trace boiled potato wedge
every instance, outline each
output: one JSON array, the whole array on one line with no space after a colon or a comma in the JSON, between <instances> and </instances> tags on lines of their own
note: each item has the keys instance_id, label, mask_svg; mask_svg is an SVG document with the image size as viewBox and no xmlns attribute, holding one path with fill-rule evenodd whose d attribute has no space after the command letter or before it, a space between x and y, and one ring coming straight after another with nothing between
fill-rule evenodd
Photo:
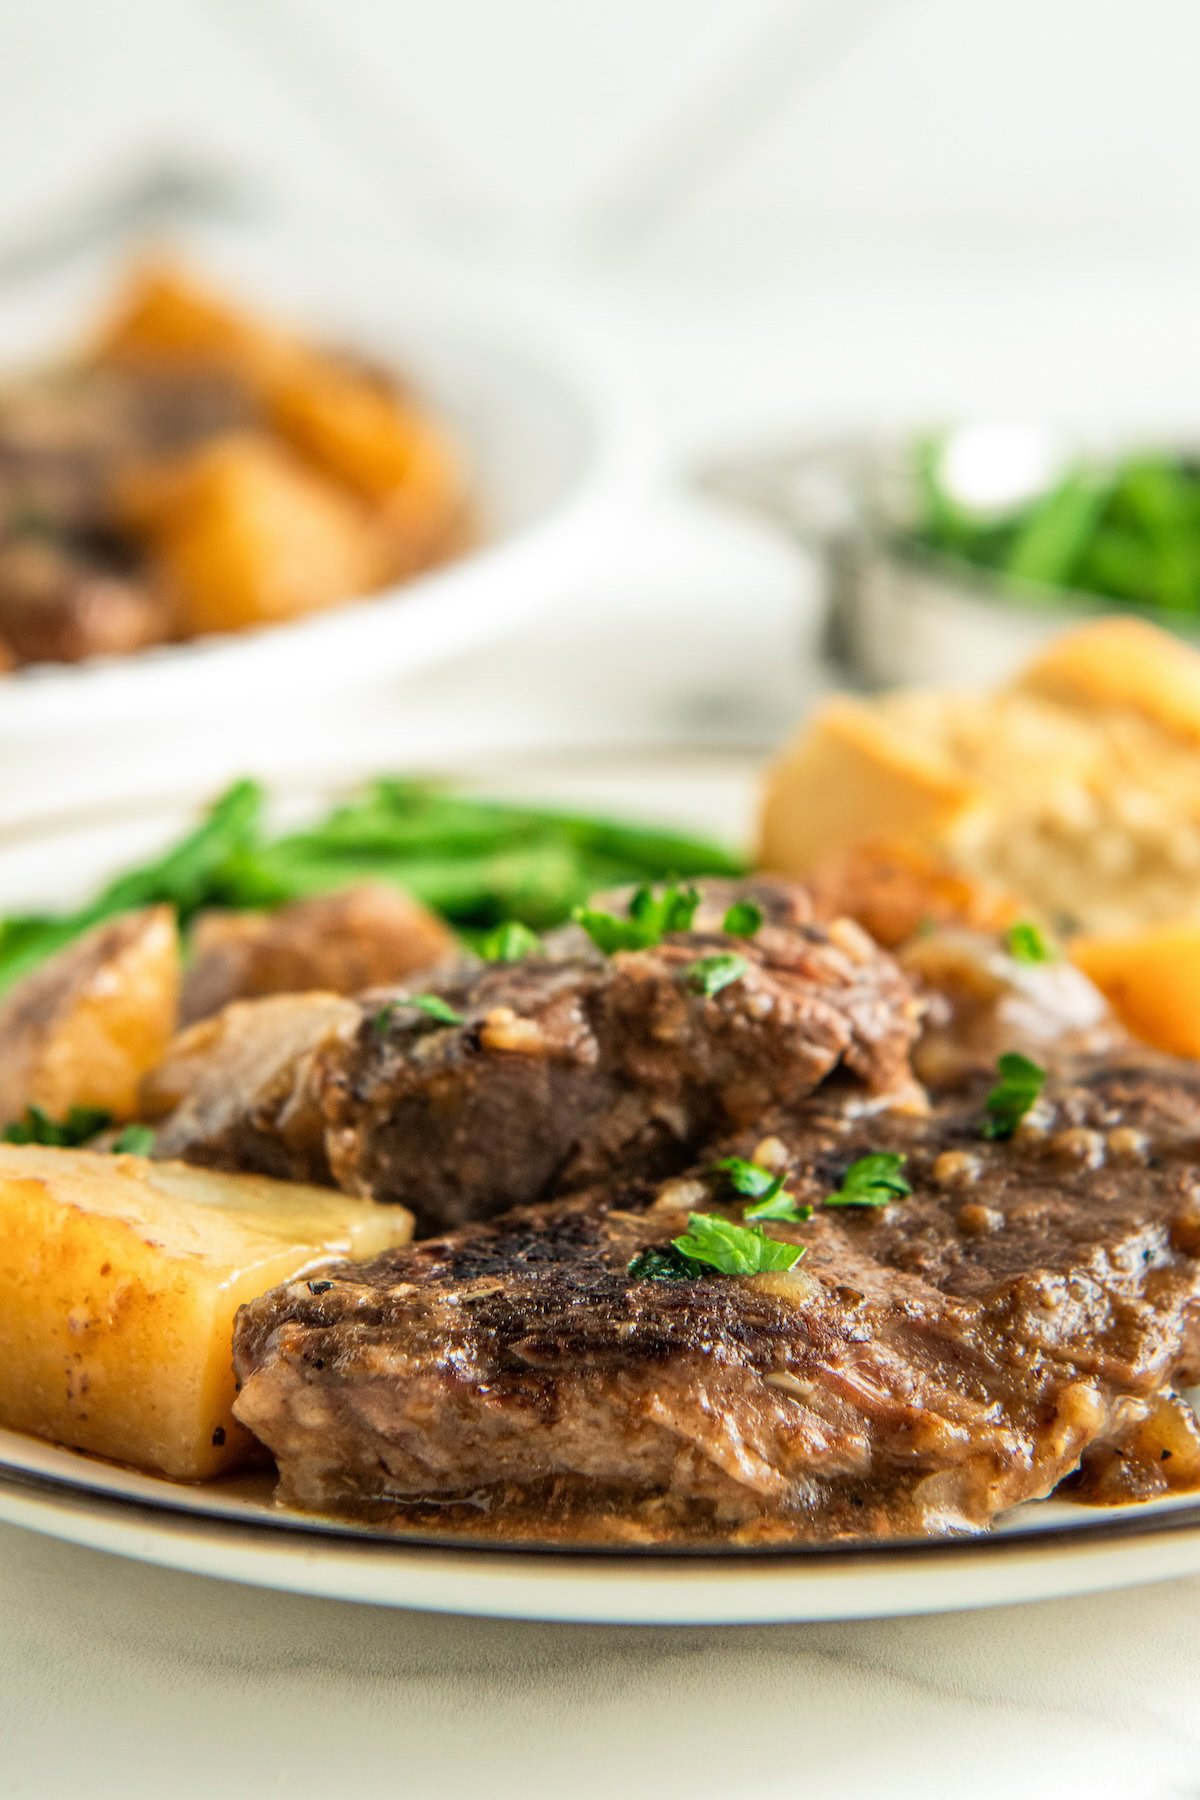
<instances>
[{"instance_id":1,"label":"boiled potato wedge","mask_svg":"<svg viewBox=\"0 0 1200 1800\"><path fill-rule=\"evenodd\" d=\"M19 1118L33 1105L58 1119L75 1106L97 1107L122 1120L135 1114L141 1078L161 1060L174 1030L180 985L180 962L174 913L162 905L100 923L24 978L0 1002L0 1126Z\"/></svg>"},{"instance_id":2,"label":"boiled potato wedge","mask_svg":"<svg viewBox=\"0 0 1200 1800\"><path fill-rule=\"evenodd\" d=\"M237 1307L279 1283L301 1277L331 1259L368 1257L409 1238L412 1222L402 1208L379 1206L325 1190L250 1176L228 1176L138 1157L28 1146L0 1146L0 1423L178 1480L200 1480L231 1470L254 1452L254 1440L233 1418L232 1328Z\"/></svg>"},{"instance_id":3,"label":"boiled potato wedge","mask_svg":"<svg viewBox=\"0 0 1200 1800\"><path fill-rule=\"evenodd\" d=\"M180 1015L185 1024L210 1015L234 1000L319 990L348 996L398 980L453 956L457 942L447 926L429 910L397 888L379 883L366 883L288 904L271 913L215 911L201 915L191 933L191 959L184 984Z\"/></svg>"},{"instance_id":4,"label":"boiled potato wedge","mask_svg":"<svg viewBox=\"0 0 1200 1800\"><path fill-rule=\"evenodd\" d=\"M218 369L242 378L254 388L263 386L279 359L291 350L286 335L213 293L187 271L165 260L148 260L136 267L89 347L92 361L123 365Z\"/></svg>"},{"instance_id":5,"label":"boiled potato wedge","mask_svg":"<svg viewBox=\"0 0 1200 1800\"><path fill-rule=\"evenodd\" d=\"M1159 1049L1178 1056L1200 1058L1200 924L1184 923L1119 934L1076 938L1068 947L1071 958L1103 993L1126 1028L1137 1037Z\"/></svg>"},{"instance_id":6,"label":"boiled potato wedge","mask_svg":"<svg viewBox=\"0 0 1200 1800\"><path fill-rule=\"evenodd\" d=\"M266 399L267 414L277 432L309 461L358 494L383 516L389 531L392 575L417 568L454 547L466 515L466 478L461 462L448 436L428 414L371 373L332 357L300 351L274 368Z\"/></svg>"},{"instance_id":7,"label":"boiled potato wedge","mask_svg":"<svg viewBox=\"0 0 1200 1800\"><path fill-rule=\"evenodd\" d=\"M154 474L143 472L125 483L119 501L126 525L146 541L176 610L176 627L183 636L244 629L297 618L369 592L383 578L387 560L381 537L360 502L264 436L242 432L217 439Z\"/></svg>"}]
</instances>

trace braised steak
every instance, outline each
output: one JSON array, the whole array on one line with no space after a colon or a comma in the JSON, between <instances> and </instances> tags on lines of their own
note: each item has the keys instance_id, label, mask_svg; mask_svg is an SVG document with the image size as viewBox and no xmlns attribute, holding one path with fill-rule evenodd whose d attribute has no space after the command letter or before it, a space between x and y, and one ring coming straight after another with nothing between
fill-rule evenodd
<instances>
[{"instance_id":1,"label":"braised steak","mask_svg":"<svg viewBox=\"0 0 1200 1800\"><path fill-rule=\"evenodd\" d=\"M905 976L856 926L813 924L804 889L773 883L777 906L752 941L733 939L716 928L675 932L654 947L603 956L565 941L562 954L460 969L422 984L459 1023L447 1023L408 1003L412 990L367 997L359 1032L317 1062L315 1074L331 1168L339 1186L412 1207L420 1229L439 1229L634 1169L651 1172L679 1165L693 1147L806 1095L841 1067L877 1094L910 1083L909 1054L920 1012ZM705 992L704 965L715 958L737 958L738 977Z\"/></svg>"},{"instance_id":2,"label":"braised steak","mask_svg":"<svg viewBox=\"0 0 1200 1800\"><path fill-rule=\"evenodd\" d=\"M668 1244L695 1208L741 1218L741 1206L704 1164L665 1186L617 1182L281 1288L243 1309L236 1329L237 1413L277 1456L283 1497L301 1507L397 1524L592 1541L804 1541L977 1530L1015 1503L1047 1494L1082 1462L1104 1484L1114 1462L1137 1465L1132 1492L1200 1481L1200 1438L1168 1389L1200 1372L1200 1073L1191 1065L1129 1055L1058 1075L1011 1141L985 1139L982 1087L942 1100L928 1113L864 1113L827 1088L774 1119L796 1199L817 1209L807 1222L770 1224L767 1232L808 1246L796 1270L765 1275L636 1280L628 1265L647 1246ZM877 1210L823 1207L857 1158L883 1149L903 1152L913 1194ZM724 1146L746 1157L757 1145L754 1132Z\"/></svg>"}]
</instances>

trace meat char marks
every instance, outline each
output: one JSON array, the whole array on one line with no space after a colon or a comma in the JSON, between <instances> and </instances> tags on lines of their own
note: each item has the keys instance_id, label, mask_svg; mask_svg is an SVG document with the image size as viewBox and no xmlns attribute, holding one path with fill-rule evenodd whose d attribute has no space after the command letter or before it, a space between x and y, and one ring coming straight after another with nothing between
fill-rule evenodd
<instances>
[{"instance_id":1,"label":"meat char marks","mask_svg":"<svg viewBox=\"0 0 1200 1800\"><path fill-rule=\"evenodd\" d=\"M1200 1371L1195 1321L1200 1293L1200 1078L1191 1066L1124 1055L1051 1080L1035 1112L1007 1143L983 1137L983 1087L938 1103L927 1116L846 1108L826 1089L774 1121L796 1198L817 1208L807 1222L770 1224L770 1234L807 1244L806 1258L790 1273L663 1280L632 1278L630 1260L682 1231L688 1209L741 1217L741 1205L706 1164L661 1189L615 1184L277 1289L242 1311L235 1339L239 1416L277 1455L284 1499L316 1511L357 1514L400 1526L605 1542L813 1541L978 1529L1014 1503L1047 1494L1069 1473L1108 1500L1198 1483L1200 1444L1192 1417L1166 1390ZM883 1150L902 1151L913 1194L877 1210L821 1207L857 1157ZM749 1156L756 1140L748 1134L723 1148Z\"/></svg>"},{"instance_id":2,"label":"meat char marks","mask_svg":"<svg viewBox=\"0 0 1200 1800\"><path fill-rule=\"evenodd\" d=\"M557 935L540 954L515 963L467 964L361 1000L357 1029L339 1031L297 1063L294 1089L271 1115L324 1121L319 1139L305 1132L313 1166L292 1171L412 1208L423 1231L442 1229L598 1181L677 1168L703 1143L748 1124L772 1107L797 1103L837 1069L875 1096L910 1083L909 1054L921 1011L910 984L893 960L850 922L814 923L806 891L790 883L765 881L707 886L692 929L671 932L653 946L602 956L575 927ZM262 1100L241 1080L231 1085L220 1073L220 1113L181 1100L160 1133L173 1154L219 1166L255 1167L262 1143ZM721 929L726 909L735 898L754 899L765 921L751 939L732 938ZM706 959L737 957L735 979L705 981Z\"/></svg>"}]
</instances>

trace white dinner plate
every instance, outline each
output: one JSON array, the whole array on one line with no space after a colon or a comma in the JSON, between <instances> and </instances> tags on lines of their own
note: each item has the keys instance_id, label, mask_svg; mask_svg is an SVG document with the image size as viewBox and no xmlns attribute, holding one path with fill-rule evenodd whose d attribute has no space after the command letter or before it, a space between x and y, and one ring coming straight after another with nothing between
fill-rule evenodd
<instances>
[{"instance_id":1,"label":"white dinner plate","mask_svg":"<svg viewBox=\"0 0 1200 1800\"><path fill-rule=\"evenodd\" d=\"M274 1588L353 1601L502 1617L652 1624L778 1622L926 1613L1081 1594L1200 1573L1200 1499L1182 1496L1124 1508L1088 1508L1050 1501L1018 1508L988 1536L877 1545L692 1552L516 1550L389 1535L300 1515L274 1505L270 1482L262 1475L194 1486L151 1477L0 1429L0 1519L73 1542L168 1567ZM558 765L552 773L489 770L488 787L521 798L578 802L733 837L747 825L754 791L750 768L725 759L677 757ZM94 814L83 822L0 833L0 908L68 902L189 823L188 808L157 803L142 816Z\"/></svg>"},{"instance_id":2,"label":"white dinner plate","mask_svg":"<svg viewBox=\"0 0 1200 1800\"><path fill-rule=\"evenodd\" d=\"M302 620L253 632L216 636L72 666L41 665L0 678L0 753L65 731L78 736L109 727L161 731L286 694L291 700L380 685L512 632L551 604L571 604L594 558L644 484L650 458L639 410L602 347L524 293L475 275L467 279L377 244L257 230L246 236L228 229L200 236L184 255L204 279L327 342L358 348L399 371L449 425L464 453L481 528L478 546L457 559L384 591ZM51 278L0 288L0 368L63 352L100 313L123 265L112 257L71 266Z\"/></svg>"}]
</instances>

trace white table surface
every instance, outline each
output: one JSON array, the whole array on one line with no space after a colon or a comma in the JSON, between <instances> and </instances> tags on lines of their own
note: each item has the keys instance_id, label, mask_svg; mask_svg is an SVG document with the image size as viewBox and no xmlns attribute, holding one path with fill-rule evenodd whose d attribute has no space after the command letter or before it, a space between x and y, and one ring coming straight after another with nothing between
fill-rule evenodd
<instances>
[{"instance_id":1,"label":"white table surface","mask_svg":"<svg viewBox=\"0 0 1200 1800\"><path fill-rule=\"evenodd\" d=\"M0 1539L0 1794L20 1800L119 1794L127 1800L317 1794L361 1800L489 1795L494 1800L625 1795L750 1800L786 1795L969 1797L974 1800L1047 1795L1173 1800L1200 1790L1200 1581L1088 1599L921 1619L798 1627L659 1629L512 1624L347 1606L247 1589L136 1565L3 1527Z\"/></svg>"}]
</instances>

